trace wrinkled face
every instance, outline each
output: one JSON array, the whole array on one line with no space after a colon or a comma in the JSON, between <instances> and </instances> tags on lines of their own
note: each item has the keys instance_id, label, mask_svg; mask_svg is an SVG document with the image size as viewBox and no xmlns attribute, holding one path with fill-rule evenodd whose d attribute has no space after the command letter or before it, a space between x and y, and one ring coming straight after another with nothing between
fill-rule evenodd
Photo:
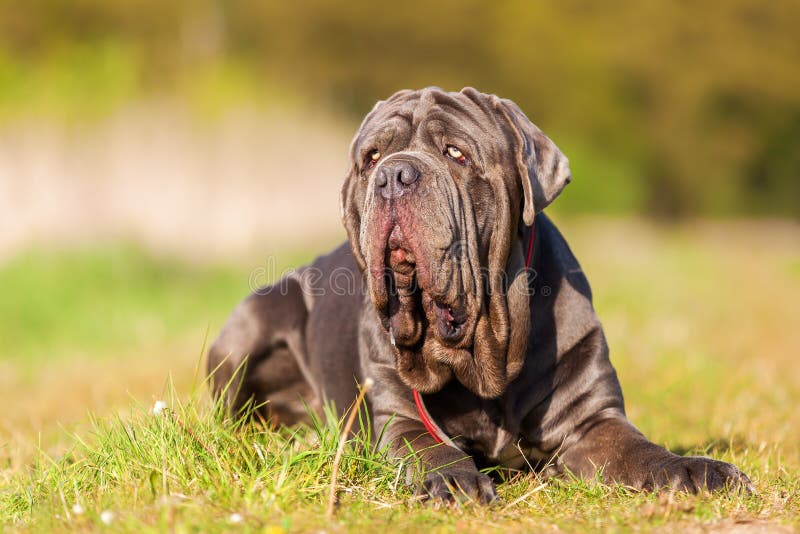
<instances>
[{"instance_id":1,"label":"wrinkled face","mask_svg":"<svg viewBox=\"0 0 800 534\"><path fill-rule=\"evenodd\" d=\"M497 111L498 100L471 90L450 94L437 89L399 93L377 106L366 118L352 146L352 168L343 190L343 211L353 250L365 273L369 294L388 338L394 346L399 374L409 386L428 392L439 390L453 374L482 397L500 395L509 377L507 357L510 336L529 324L525 276L517 235L523 189L517 163L519 138L509 123L508 114ZM516 327L509 319L509 298L520 309ZM486 386L485 372L504 375L495 377L498 385ZM508 295L511 287L523 288L518 297ZM497 366L498 352L503 363Z\"/></svg>"},{"instance_id":2,"label":"wrinkled face","mask_svg":"<svg viewBox=\"0 0 800 534\"><path fill-rule=\"evenodd\" d=\"M359 239L366 261L370 294L386 329L391 332L398 346L415 347L426 337L439 348L466 349L472 346L476 321L483 298L481 267L487 263L490 233L495 217L495 199L484 170L487 152L495 152L497 141L506 141L501 131L489 136L475 118L482 113L464 113L452 102L423 102L408 99L407 104L377 113L362 130L363 136L355 150L366 189L366 196Z\"/></svg>"}]
</instances>

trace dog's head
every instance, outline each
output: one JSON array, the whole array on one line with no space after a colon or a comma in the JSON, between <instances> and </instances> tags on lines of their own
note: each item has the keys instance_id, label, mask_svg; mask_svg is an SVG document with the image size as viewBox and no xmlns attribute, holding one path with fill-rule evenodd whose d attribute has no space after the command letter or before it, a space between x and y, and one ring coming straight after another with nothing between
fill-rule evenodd
<instances>
[{"instance_id":1,"label":"dog's head","mask_svg":"<svg viewBox=\"0 0 800 534\"><path fill-rule=\"evenodd\" d=\"M401 91L376 105L364 120L351 146L351 164L341 192L342 216L356 260L364 271L370 296L389 339L394 341L397 371L406 385L426 393L438 391L453 375L476 395L488 398L499 396L522 368L530 320L524 253L519 230L522 224L531 225L535 214L551 202L571 179L566 159L553 142L534 126L513 102L467 88L455 94L431 88L415 91Z\"/></svg>"}]
</instances>

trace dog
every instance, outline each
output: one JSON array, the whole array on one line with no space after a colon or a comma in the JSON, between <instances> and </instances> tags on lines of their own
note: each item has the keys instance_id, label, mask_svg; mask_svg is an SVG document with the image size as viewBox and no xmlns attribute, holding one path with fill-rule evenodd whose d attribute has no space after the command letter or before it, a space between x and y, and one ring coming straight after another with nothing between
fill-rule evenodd
<instances>
[{"instance_id":1,"label":"dog","mask_svg":"<svg viewBox=\"0 0 800 534\"><path fill-rule=\"evenodd\" d=\"M514 102L468 88L456 93L430 88L401 91L376 104L359 128L350 148L350 163L341 191L341 214L349 241L270 286L255 292L238 305L209 351L208 365L213 390L233 413L252 401L271 422L290 425L306 419L308 406L315 411L332 402L341 415L355 399L359 384L370 378L375 383L366 396L374 434L395 458L416 454L418 467L410 475L424 497L450 502L464 496L486 504L497 498L492 479L477 469L484 466L546 466L547 473L594 477L600 469L603 480L642 490L672 489L692 492L753 487L747 476L733 465L704 457L680 457L647 440L625 417L623 397L600 322L593 309L590 285L562 235L543 212L571 180L568 159Z\"/></svg>"}]
</instances>

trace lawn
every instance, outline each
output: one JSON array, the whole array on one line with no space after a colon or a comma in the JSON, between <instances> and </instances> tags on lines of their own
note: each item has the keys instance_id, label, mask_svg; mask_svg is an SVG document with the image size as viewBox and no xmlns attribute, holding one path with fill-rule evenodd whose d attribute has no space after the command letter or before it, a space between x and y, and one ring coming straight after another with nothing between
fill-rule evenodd
<instances>
[{"instance_id":1,"label":"lawn","mask_svg":"<svg viewBox=\"0 0 800 534\"><path fill-rule=\"evenodd\" d=\"M256 266L240 262L212 266L149 254L133 246L116 245L60 250L29 250L0 265L0 383L5 409L0 422L0 531L61 531L329 531L454 532L576 530L788 530L800 528L800 259L800 225L778 221L695 221L664 227L643 220L555 217L589 277L626 398L628 415L648 436L678 452L707 454L736 464L749 474L758 491L752 495L648 495L587 480L541 480L531 473L496 473L501 502L489 508L465 503L450 510L421 505L400 476L409 460L393 463L371 445L366 429L347 445L338 478L340 503L332 520L325 515L339 423L324 417L308 427L275 430L226 418L211 402L203 383L202 354L229 311L246 292ZM279 269L311 259L313 251L274 251ZM168 406L156 416L152 406L160 399Z\"/></svg>"}]
</instances>

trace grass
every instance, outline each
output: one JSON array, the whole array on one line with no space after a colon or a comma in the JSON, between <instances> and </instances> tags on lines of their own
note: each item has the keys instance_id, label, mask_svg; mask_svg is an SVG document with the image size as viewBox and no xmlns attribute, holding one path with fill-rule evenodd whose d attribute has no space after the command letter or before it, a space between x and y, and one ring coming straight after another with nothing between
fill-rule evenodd
<instances>
[{"instance_id":1,"label":"grass","mask_svg":"<svg viewBox=\"0 0 800 534\"><path fill-rule=\"evenodd\" d=\"M83 249L77 252L57 252L33 251L15 258L0 272L0 281L8 293L0 305L1 347L4 355L19 360L39 359L46 361L70 356L69 349L75 349L94 354L102 354L107 347L118 347L124 339L135 346L140 342L162 344L167 336L176 337L198 318L185 311L197 309L205 301L215 303L233 293L240 280L230 274L187 270L178 265L165 261L154 261L133 248L118 247L110 250Z\"/></svg>"},{"instance_id":2,"label":"grass","mask_svg":"<svg viewBox=\"0 0 800 534\"><path fill-rule=\"evenodd\" d=\"M503 503L487 508L465 502L458 509L442 510L422 505L405 482L405 470L412 457L393 463L370 443L368 430L363 429L350 441L342 460L339 478L340 504L334 521L325 520L325 505L331 477L331 468L339 437L339 423L331 417L301 428L274 430L224 417L218 407L194 398L183 404L171 388L170 407L157 416L146 406L138 406L127 418L92 419L90 437L76 435L73 447L59 458L42 455L30 474L15 480L10 491L3 493L0 505L13 523L48 530L96 528L103 525L102 512L112 511L116 529L199 530L206 532L227 532L241 519L243 528L282 531L306 531L322 528L357 530L379 527L400 531L470 529L530 530L544 527L587 528L622 526L644 520L652 527L676 520L705 522L723 517L739 519L761 514L781 514L782 502L772 496L656 496L632 493L622 488L599 485L593 481L569 480L542 481L532 474L507 474L498 488ZM743 461L742 457L728 455L728 459Z\"/></svg>"},{"instance_id":3,"label":"grass","mask_svg":"<svg viewBox=\"0 0 800 534\"><path fill-rule=\"evenodd\" d=\"M131 248L28 254L0 267L2 348L21 347L1 363L5 410L0 429L0 524L13 531L220 531L452 531L632 530L660 528L673 531L745 528L800 528L800 413L800 364L796 359L800 342L795 324L800 312L800 244L797 225L778 222L697 222L675 227L659 227L641 221L591 219L558 221L590 278L626 398L629 416L652 439L682 453L702 453L735 463L751 476L759 492L754 495L647 495L583 480L541 480L527 473L496 473L501 503L489 508L465 504L450 510L420 505L402 479L410 459L390 463L362 431L348 443L339 471L340 505L332 522L324 518L340 423L329 417L296 429L272 429L224 417L209 399L197 370L206 330L216 331L231 306L246 292L247 270L239 267L208 267L155 258ZM144 333L132 342L123 325L149 313L161 324L159 337ZM101 337L85 324L105 325L114 318L97 305L111 299L124 324ZM158 398L166 401L169 409L155 417L151 407ZM52 296L29 302L32 287ZM288 263L301 261L302 253L277 255ZM30 320L14 320L14 309L24 309ZM110 526L103 524L104 510L114 514Z\"/></svg>"}]
</instances>

